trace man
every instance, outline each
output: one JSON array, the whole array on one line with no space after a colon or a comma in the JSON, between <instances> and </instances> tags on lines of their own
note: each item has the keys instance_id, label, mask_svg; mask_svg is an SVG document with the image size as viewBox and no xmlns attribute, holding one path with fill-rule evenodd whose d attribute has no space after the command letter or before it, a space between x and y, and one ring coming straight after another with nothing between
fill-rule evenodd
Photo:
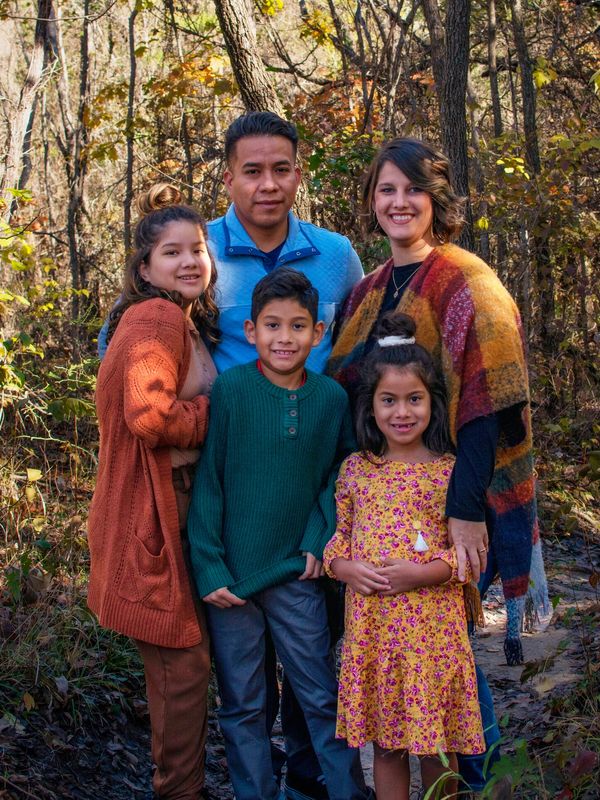
<instances>
[{"instance_id":1,"label":"man","mask_svg":"<svg viewBox=\"0 0 600 800\"><path fill-rule=\"evenodd\" d=\"M319 319L324 322L326 331L322 342L309 358L308 367L322 373L331 348L331 330L336 313L350 290L363 274L360 261L347 238L298 219L291 210L301 178L296 156L298 136L295 126L270 112L252 112L235 120L225 134L226 167L224 182L232 203L226 215L208 224L209 243L218 268L217 296L220 312L221 343L217 346L214 356L219 372L231 366L249 361L254 357L253 349L245 339L243 327L245 320L250 318L251 295L255 285L266 273L284 264L305 273L320 294Z\"/></svg>"}]
</instances>

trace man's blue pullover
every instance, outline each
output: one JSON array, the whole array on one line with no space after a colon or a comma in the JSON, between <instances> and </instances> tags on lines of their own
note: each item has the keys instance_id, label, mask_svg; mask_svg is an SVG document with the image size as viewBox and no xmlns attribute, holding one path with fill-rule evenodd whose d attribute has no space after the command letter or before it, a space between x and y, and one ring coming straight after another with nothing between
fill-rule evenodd
<instances>
[{"instance_id":1,"label":"man's blue pullover","mask_svg":"<svg viewBox=\"0 0 600 800\"><path fill-rule=\"evenodd\" d=\"M251 361L256 357L255 348L246 341L243 328L244 321L250 318L252 292L259 280L266 274L265 255L256 246L238 219L232 204L226 214L208 224L208 241L217 266L216 300L220 310L219 326L223 337L212 354L219 373L230 367ZM313 349L306 364L309 369L321 373L331 350L331 327L339 307L355 284L363 275L360 260L346 237L300 220L290 211L288 217L288 234L274 267L285 265L303 272L319 292L319 319L325 323L326 333L321 343Z\"/></svg>"}]
</instances>

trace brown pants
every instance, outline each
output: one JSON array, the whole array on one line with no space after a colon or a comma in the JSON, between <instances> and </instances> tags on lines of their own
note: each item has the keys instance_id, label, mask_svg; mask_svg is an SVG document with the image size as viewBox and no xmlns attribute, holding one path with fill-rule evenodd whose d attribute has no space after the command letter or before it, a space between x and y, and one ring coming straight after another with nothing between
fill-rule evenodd
<instances>
[{"instance_id":1,"label":"brown pants","mask_svg":"<svg viewBox=\"0 0 600 800\"><path fill-rule=\"evenodd\" d=\"M210 668L209 641L204 620L202 620L203 641L194 647L179 649L161 647L136 640L144 665L152 733L152 755L156 768L153 780L153 787L156 794L165 800L199 800L204 781L205 745L207 730L207 696Z\"/></svg>"}]
</instances>

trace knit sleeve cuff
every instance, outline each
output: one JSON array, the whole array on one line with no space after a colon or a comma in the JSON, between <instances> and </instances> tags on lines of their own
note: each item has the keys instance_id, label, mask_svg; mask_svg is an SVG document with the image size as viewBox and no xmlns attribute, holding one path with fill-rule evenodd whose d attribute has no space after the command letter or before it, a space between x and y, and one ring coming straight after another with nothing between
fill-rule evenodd
<instances>
[{"instance_id":1,"label":"knit sleeve cuff","mask_svg":"<svg viewBox=\"0 0 600 800\"><path fill-rule=\"evenodd\" d=\"M447 580L450 582L469 583L472 578L470 563L467 561L465 581L458 581L458 564L457 555L455 547L451 547L449 548L440 550L432 554L429 560L432 561L438 559L443 561L450 566L452 572L451 577Z\"/></svg>"},{"instance_id":2,"label":"knit sleeve cuff","mask_svg":"<svg viewBox=\"0 0 600 800\"><path fill-rule=\"evenodd\" d=\"M195 570L195 581L199 596L203 598L212 592L224 587L228 588L235 582L233 577L227 568L224 562L217 562L199 571Z\"/></svg>"}]
</instances>

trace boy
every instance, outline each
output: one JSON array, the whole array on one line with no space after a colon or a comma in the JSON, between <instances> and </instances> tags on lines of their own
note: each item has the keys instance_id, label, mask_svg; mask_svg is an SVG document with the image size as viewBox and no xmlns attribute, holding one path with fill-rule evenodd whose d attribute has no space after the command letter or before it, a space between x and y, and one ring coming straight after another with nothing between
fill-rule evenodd
<instances>
[{"instance_id":1,"label":"boy","mask_svg":"<svg viewBox=\"0 0 600 800\"><path fill-rule=\"evenodd\" d=\"M253 291L251 317L244 325L247 340L256 347L259 360L228 370L216 380L212 394L209 433L195 483L188 525L195 582L206 609L221 698L220 723L225 739L229 770L237 800L276 800L281 796L274 779L266 717L265 636L268 630L305 716L331 800L364 800L370 796L363 779L358 752L349 749L344 741L335 739L337 685L332 661L323 592L316 579L322 574L322 550L335 528L334 467L353 447L347 396L332 380L304 369L307 356L323 337L324 325L317 319L318 293L303 274L283 266L266 275Z\"/></svg>"}]
</instances>

